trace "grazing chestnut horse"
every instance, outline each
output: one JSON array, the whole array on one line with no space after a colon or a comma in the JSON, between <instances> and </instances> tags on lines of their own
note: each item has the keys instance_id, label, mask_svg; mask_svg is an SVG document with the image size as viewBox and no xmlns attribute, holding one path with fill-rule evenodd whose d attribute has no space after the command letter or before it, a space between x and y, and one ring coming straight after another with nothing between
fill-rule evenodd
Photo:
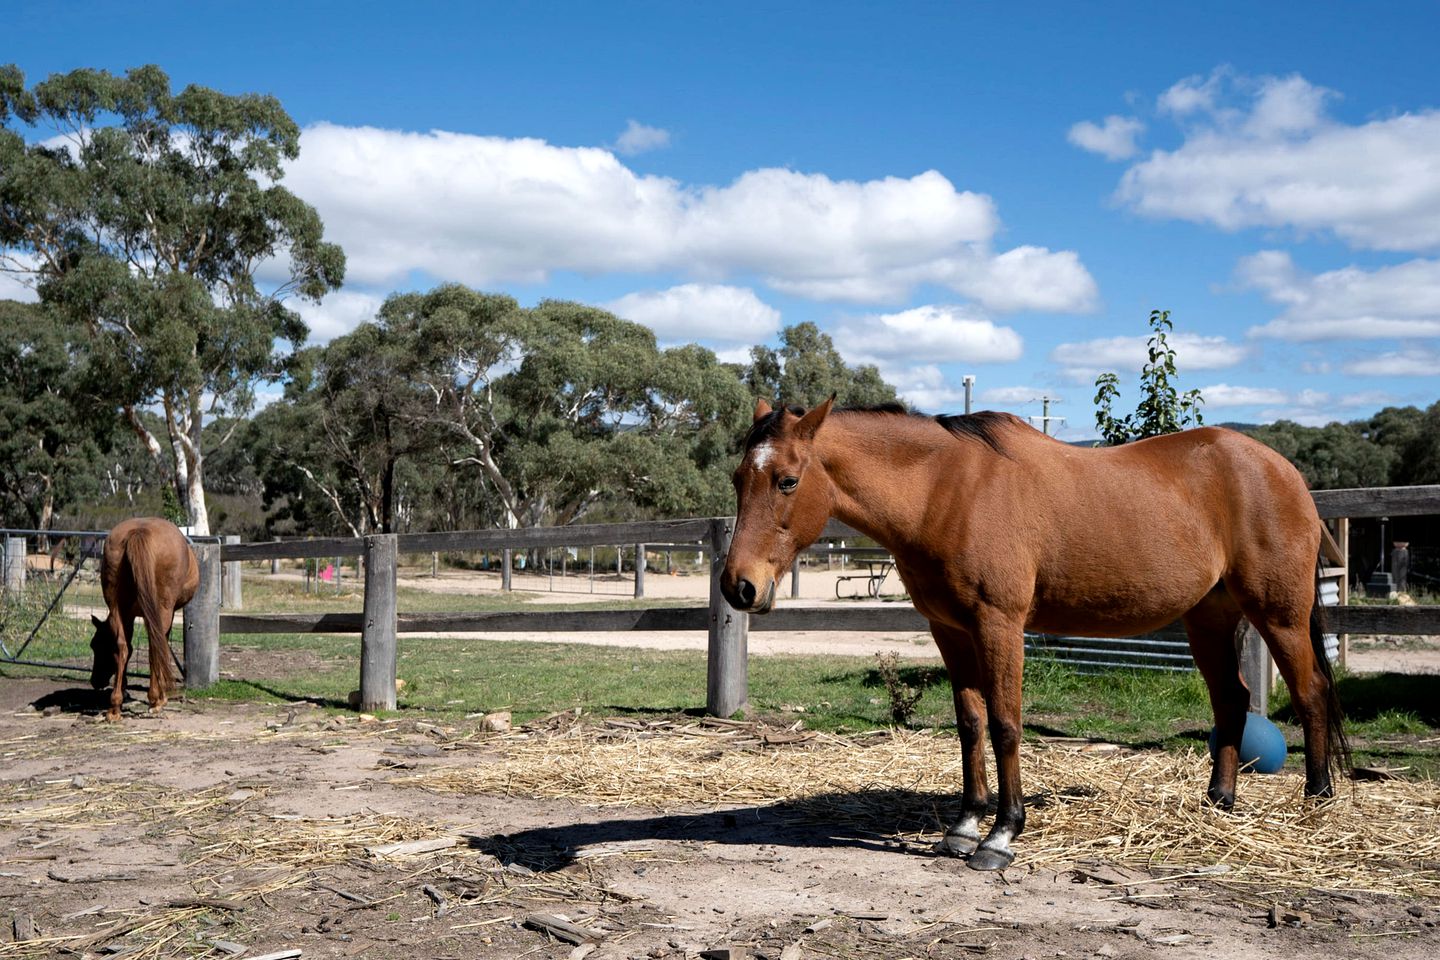
<instances>
[{"instance_id":1,"label":"grazing chestnut horse","mask_svg":"<svg viewBox=\"0 0 1440 960\"><path fill-rule=\"evenodd\" d=\"M808 412L759 402L735 478L738 520L720 584L727 601L741 612L764 613L774 604L777 581L834 515L889 549L917 610L927 618L951 680L964 760L961 815L937 847L981 870L1002 869L1014 859L1011 844L1025 822L1019 767L1024 630L1103 637L1137 635L1183 619L1193 655L1210 691L1219 746L1206 796L1222 809L1233 805L1241 737L1250 698L1240 673L1235 638L1243 616L1258 628L1282 673L1305 734L1307 796L1331 796L1331 757L1347 755L1338 702L1324 649L1316 580L1321 523L1302 477L1281 455L1242 434L1218 428L1197 429L1110 448L1076 448L1047 437L1011 415L991 412L929 418L896 407L832 411L832 399ZM999 792L995 823L982 842L978 828L989 803L982 738L987 726L996 758Z\"/></svg>"},{"instance_id":2,"label":"grazing chestnut horse","mask_svg":"<svg viewBox=\"0 0 1440 960\"><path fill-rule=\"evenodd\" d=\"M134 618L143 619L149 640L149 680L148 701L152 710L161 710L175 681L169 637L176 610L190 601L199 585L199 565L186 539L176 526L160 518L136 518L121 522L109 532L104 546L101 570L102 591L109 611L107 620L91 616L96 629L91 644L94 656L91 686L101 690L115 677L106 719L118 721L123 701L127 666L134 639Z\"/></svg>"}]
</instances>

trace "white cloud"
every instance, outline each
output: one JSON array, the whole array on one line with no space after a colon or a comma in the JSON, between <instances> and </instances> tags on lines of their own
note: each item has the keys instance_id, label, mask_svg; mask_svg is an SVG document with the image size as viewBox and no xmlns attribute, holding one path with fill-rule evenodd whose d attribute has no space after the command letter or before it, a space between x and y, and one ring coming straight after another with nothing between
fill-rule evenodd
<instances>
[{"instance_id":1,"label":"white cloud","mask_svg":"<svg viewBox=\"0 0 1440 960\"><path fill-rule=\"evenodd\" d=\"M627 123L626 129L616 138L615 149L618 153L629 156L667 147L670 143L670 135L667 130L646 125L630 118Z\"/></svg>"},{"instance_id":2,"label":"white cloud","mask_svg":"<svg viewBox=\"0 0 1440 960\"><path fill-rule=\"evenodd\" d=\"M952 383L934 363L919 365L882 368L882 374L888 382L895 386L898 396L917 410L928 413L943 413L963 410L964 392L962 383Z\"/></svg>"},{"instance_id":3,"label":"white cloud","mask_svg":"<svg viewBox=\"0 0 1440 960\"><path fill-rule=\"evenodd\" d=\"M991 320L966 307L927 305L892 314L872 315L841 325L834 335L835 345L846 357L857 362L876 363L884 369L902 362L922 360L931 363L959 362L982 363L1015 361L1023 355L1023 340L1013 328L997 325Z\"/></svg>"},{"instance_id":4,"label":"white cloud","mask_svg":"<svg viewBox=\"0 0 1440 960\"><path fill-rule=\"evenodd\" d=\"M1326 116L1325 104L1336 95L1297 76L1246 78L1221 70L1202 82L1197 77L1179 82L1159 98L1158 109L1185 121L1185 140L1176 150L1156 152L1126 170L1116 194L1119 200L1145 215L1205 222L1230 231L1251 227L1290 228L1301 234L1330 231L1355 247L1397 251L1440 249L1440 111L1426 110L1349 125Z\"/></svg>"},{"instance_id":5,"label":"white cloud","mask_svg":"<svg viewBox=\"0 0 1440 960\"><path fill-rule=\"evenodd\" d=\"M1137 153L1136 139L1144 129L1144 124L1136 118L1111 115L1105 118L1101 125L1090 121L1080 121L1071 127L1067 135L1069 142L1087 151L1100 154L1110 160L1120 160L1129 158Z\"/></svg>"},{"instance_id":6,"label":"white cloud","mask_svg":"<svg viewBox=\"0 0 1440 960\"><path fill-rule=\"evenodd\" d=\"M1179 81L1158 97L1157 108L1162 113L1183 117L1199 112L1210 113L1214 112L1221 82L1230 72L1224 68L1218 68L1207 78L1202 78L1197 74Z\"/></svg>"},{"instance_id":7,"label":"white cloud","mask_svg":"<svg viewBox=\"0 0 1440 960\"><path fill-rule=\"evenodd\" d=\"M624 319L643 324L653 330L659 339L666 342L717 341L723 343L748 345L764 342L779 330L781 316L779 311L763 302L750 289L721 285L686 284L664 290L633 292L603 306Z\"/></svg>"},{"instance_id":8,"label":"white cloud","mask_svg":"<svg viewBox=\"0 0 1440 960\"><path fill-rule=\"evenodd\" d=\"M979 392L978 400L986 404L1020 405L1038 401L1048 395L1053 402L1064 402L1055 390L1026 386L1006 386L986 389Z\"/></svg>"},{"instance_id":9,"label":"white cloud","mask_svg":"<svg viewBox=\"0 0 1440 960\"><path fill-rule=\"evenodd\" d=\"M1085 310L1095 303L1095 283L1074 253L1029 246L996 253L991 246L1000 224L990 197L958 189L938 171L859 182L777 168L748 171L727 185L689 185L664 177L636 174L607 149L558 147L536 139L506 139L435 131L420 133L319 124L304 130L302 155L289 169L286 184L320 211L330 237L346 249L350 279L363 284L392 285L416 271L477 286L506 282L542 282L554 271L651 273L673 271L712 284L735 274L755 274L775 289L815 299L884 303L903 300L918 283L943 283L993 309Z\"/></svg>"},{"instance_id":10,"label":"white cloud","mask_svg":"<svg viewBox=\"0 0 1440 960\"><path fill-rule=\"evenodd\" d=\"M383 302L378 296L350 289L340 289L329 294L318 304L300 300L292 300L289 305L298 312L310 329L310 342L324 344L337 337L350 333L363 322L373 320Z\"/></svg>"},{"instance_id":11,"label":"white cloud","mask_svg":"<svg viewBox=\"0 0 1440 960\"><path fill-rule=\"evenodd\" d=\"M1440 377L1440 351L1410 350L1403 352L1388 352L1375 356L1357 359L1345 363L1342 367L1344 373L1359 376L1400 377Z\"/></svg>"},{"instance_id":12,"label":"white cloud","mask_svg":"<svg viewBox=\"0 0 1440 960\"><path fill-rule=\"evenodd\" d=\"M1068 382L1089 383L1103 372L1116 372L1124 376L1134 376L1148 360L1148 336L1122 336L1059 344L1051 353L1050 359L1062 368L1062 374ZM1222 336L1204 336L1182 332L1167 336L1167 343L1176 351L1176 363L1182 374L1192 370L1224 369L1238 364L1250 355L1251 347L1234 343Z\"/></svg>"},{"instance_id":13,"label":"white cloud","mask_svg":"<svg viewBox=\"0 0 1440 960\"><path fill-rule=\"evenodd\" d=\"M1294 342L1329 340L1440 337L1440 261L1419 259L1396 265L1369 270L1352 266L1315 275L1303 273L1286 252L1269 249L1240 260L1235 275L1243 286L1261 291L1267 299L1286 308L1279 317L1250 331L1250 335Z\"/></svg>"},{"instance_id":14,"label":"white cloud","mask_svg":"<svg viewBox=\"0 0 1440 960\"><path fill-rule=\"evenodd\" d=\"M1220 383L1201 387L1200 390L1206 407L1227 407L1261 405L1277 405L1287 403L1290 397L1283 391L1272 388L1237 386Z\"/></svg>"}]
</instances>

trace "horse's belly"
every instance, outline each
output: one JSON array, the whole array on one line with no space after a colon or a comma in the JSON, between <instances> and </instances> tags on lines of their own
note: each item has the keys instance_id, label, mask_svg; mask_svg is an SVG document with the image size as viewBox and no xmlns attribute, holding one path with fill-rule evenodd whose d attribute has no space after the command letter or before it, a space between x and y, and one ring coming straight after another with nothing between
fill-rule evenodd
<instances>
[{"instance_id":1,"label":"horse's belly","mask_svg":"<svg viewBox=\"0 0 1440 960\"><path fill-rule=\"evenodd\" d=\"M1207 583L1131 585L1079 595L1047 596L1039 590L1026 627L1034 632L1102 637L1107 636L1122 637L1151 632L1176 620L1196 605L1215 584L1213 580Z\"/></svg>"}]
</instances>

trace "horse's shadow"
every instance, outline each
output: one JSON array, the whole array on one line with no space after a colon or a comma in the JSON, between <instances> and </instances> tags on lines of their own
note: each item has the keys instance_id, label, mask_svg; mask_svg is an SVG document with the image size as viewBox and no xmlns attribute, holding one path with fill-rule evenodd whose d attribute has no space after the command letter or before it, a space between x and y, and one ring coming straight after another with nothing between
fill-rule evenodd
<instances>
[{"instance_id":1,"label":"horse's shadow","mask_svg":"<svg viewBox=\"0 0 1440 960\"><path fill-rule=\"evenodd\" d=\"M61 712L84 714L102 713L108 710L110 695L108 690L95 690L87 685L57 689L34 700L31 705L38 712L58 707Z\"/></svg>"},{"instance_id":2,"label":"horse's shadow","mask_svg":"<svg viewBox=\"0 0 1440 960\"><path fill-rule=\"evenodd\" d=\"M526 829L512 833L470 837L470 847L491 854L504 863L539 872L558 871L586 857L586 849L609 844L666 841L746 845L768 845L807 848L831 847L893 852L913 847L901 838L902 834L941 829L932 811L954 818L960 808L951 798L902 790L874 790L853 794L830 794L758 807L634 818L620 817ZM866 828L856 810L862 804L900 812Z\"/></svg>"},{"instance_id":3,"label":"horse's shadow","mask_svg":"<svg viewBox=\"0 0 1440 960\"><path fill-rule=\"evenodd\" d=\"M632 818L627 816L526 829L511 833L469 837L470 847L495 856L502 864L539 872L557 871L586 858L587 849L613 844L667 841L804 848L838 848L888 853L932 854L931 844L913 839L918 834L939 834L960 815L959 796L893 788L829 793L756 807ZM1087 787L1074 788L1026 796L1027 808L1092 795Z\"/></svg>"}]
</instances>

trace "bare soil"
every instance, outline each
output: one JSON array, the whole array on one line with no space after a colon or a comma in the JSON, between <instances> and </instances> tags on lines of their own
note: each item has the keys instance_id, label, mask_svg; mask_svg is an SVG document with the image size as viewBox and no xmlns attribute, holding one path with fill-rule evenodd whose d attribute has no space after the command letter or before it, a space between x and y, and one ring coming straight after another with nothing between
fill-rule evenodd
<instances>
[{"instance_id":1,"label":"bare soil","mask_svg":"<svg viewBox=\"0 0 1440 960\"><path fill-rule=\"evenodd\" d=\"M582 957L585 950L524 924L535 914L559 915L586 929L598 944L590 958L693 958L729 948L731 957L1178 957L1434 957L1440 949L1440 902L1314 891L1236 889L1203 877L1121 869L1103 863L1059 864L982 875L898 837L796 821L774 808L708 807L663 814L503 795L434 795L391 781L404 772L495 762L507 741L469 727L333 716L315 708L192 701L110 725L99 721L97 697L66 682L0 680L0 911L11 919L0 932L0 957L98 956L133 950L142 957L256 955L296 947L306 957L427 958ZM442 839L439 851L386 854L370 849L383 840Z\"/></svg>"}]
</instances>

